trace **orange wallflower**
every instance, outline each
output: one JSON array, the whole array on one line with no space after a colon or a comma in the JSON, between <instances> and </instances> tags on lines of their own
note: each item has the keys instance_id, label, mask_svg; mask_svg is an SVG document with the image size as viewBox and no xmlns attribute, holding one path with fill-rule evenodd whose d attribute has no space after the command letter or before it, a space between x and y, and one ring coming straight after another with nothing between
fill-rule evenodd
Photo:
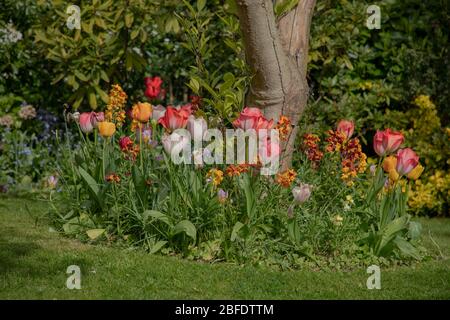
<instances>
[{"instance_id":1,"label":"orange wallflower","mask_svg":"<svg viewBox=\"0 0 450 320\"><path fill-rule=\"evenodd\" d=\"M276 177L276 182L282 186L286 188L290 187L291 183L292 184L296 177L297 173L293 169L289 169L281 173L278 173Z\"/></svg>"},{"instance_id":2,"label":"orange wallflower","mask_svg":"<svg viewBox=\"0 0 450 320\"><path fill-rule=\"evenodd\" d=\"M126 93L123 90L120 85L116 84L112 86L109 94L108 103L105 112L105 119L111 122L115 122L117 126L121 126L125 120L126 114L124 110L126 101L128 97Z\"/></svg>"},{"instance_id":3,"label":"orange wallflower","mask_svg":"<svg viewBox=\"0 0 450 320\"><path fill-rule=\"evenodd\" d=\"M280 140L284 141L287 140L292 130L291 122L289 118L285 116L281 116L276 126L275 125L275 129L279 131Z\"/></svg>"}]
</instances>

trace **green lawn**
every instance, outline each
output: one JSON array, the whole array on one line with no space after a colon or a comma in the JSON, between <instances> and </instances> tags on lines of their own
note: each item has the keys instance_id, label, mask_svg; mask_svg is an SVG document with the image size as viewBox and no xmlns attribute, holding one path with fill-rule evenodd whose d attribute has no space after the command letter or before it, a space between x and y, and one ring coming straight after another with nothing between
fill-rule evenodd
<instances>
[{"instance_id":1,"label":"green lawn","mask_svg":"<svg viewBox=\"0 0 450 320\"><path fill-rule=\"evenodd\" d=\"M436 259L411 266L381 270L381 290L367 290L366 285L367 274L365 270L344 273L301 271L287 271L281 272L261 267L228 265L224 263L210 264L191 262L169 257L153 256L143 252L122 250L117 248L86 245L51 232L44 221L35 226L35 220L25 210L26 203L35 217L42 215L45 209L45 204L23 199L0 198L0 299L450 299L450 219L421 219L424 226L424 242ZM70 290L66 288L66 270L69 265L81 266L82 276L81 290Z\"/></svg>"}]
</instances>

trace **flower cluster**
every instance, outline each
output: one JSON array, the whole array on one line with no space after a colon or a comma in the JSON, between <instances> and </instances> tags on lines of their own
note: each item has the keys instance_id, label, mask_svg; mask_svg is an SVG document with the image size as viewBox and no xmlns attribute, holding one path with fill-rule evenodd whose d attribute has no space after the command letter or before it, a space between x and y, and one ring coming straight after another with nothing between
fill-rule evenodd
<instances>
[{"instance_id":1,"label":"flower cluster","mask_svg":"<svg viewBox=\"0 0 450 320\"><path fill-rule=\"evenodd\" d=\"M110 91L109 96L108 102L105 113L105 120L109 122L113 122L120 127L126 119L126 114L124 110L127 99L127 94L123 90L119 84L115 84Z\"/></svg>"},{"instance_id":2,"label":"flower cluster","mask_svg":"<svg viewBox=\"0 0 450 320\"><path fill-rule=\"evenodd\" d=\"M279 131L280 140L285 141L288 139L290 134L292 130L292 127L290 119L287 117L282 115L277 123L278 124L274 127Z\"/></svg>"},{"instance_id":3,"label":"flower cluster","mask_svg":"<svg viewBox=\"0 0 450 320\"><path fill-rule=\"evenodd\" d=\"M106 175L105 179L107 182L114 183L119 183L121 180L119 176L115 173L111 173L107 175Z\"/></svg>"},{"instance_id":4,"label":"flower cluster","mask_svg":"<svg viewBox=\"0 0 450 320\"><path fill-rule=\"evenodd\" d=\"M276 182L283 187L288 188L289 188L294 181L297 175L297 174L294 169L289 169L277 174L276 178Z\"/></svg>"},{"instance_id":5,"label":"flower cluster","mask_svg":"<svg viewBox=\"0 0 450 320\"><path fill-rule=\"evenodd\" d=\"M129 137L128 136L124 136L119 139L119 146L121 150L126 156L127 159L131 160L135 160L140 151L140 149L139 145L134 144L133 140Z\"/></svg>"},{"instance_id":6,"label":"flower cluster","mask_svg":"<svg viewBox=\"0 0 450 320\"><path fill-rule=\"evenodd\" d=\"M353 180L357 175L358 173L362 173L365 171L367 164L367 156L362 152L362 148L358 138L351 138L354 131L354 122L346 120L341 120L338 124L336 130L329 130L327 133L328 136L326 140L327 142L326 151L330 153L339 152L342 169L341 179L349 185L353 185Z\"/></svg>"},{"instance_id":7,"label":"flower cluster","mask_svg":"<svg viewBox=\"0 0 450 320\"><path fill-rule=\"evenodd\" d=\"M354 138L349 140L346 144L344 144L341 150L342 168L342 172L341 179L351 185L353 184L352 179L356 177L358 173L362 173L365 171L367 164L367 158L366 154L362 152L361 146L358 138Z\"/></svg>"},{"instance_id":8,"label":"flower cluster","mask_svg":"<svg viewBox=\"0 0 450 320\"><path fill-rule=\"evenodd\" d=\"M18 113L19 117L24 120L28 120L33 119L36 117L36 110L33 106L29 105L26 105L21 107Z\"/></svg>"},{"instance_id":9,"label":"flower cluster","mask_svg":"<svg viewBox=\"0 0 450 320\"><path fill-rule=\"evenodd\" d=\"M322 151L321 152L319 146L320 138L315 134L308 134L310 133L303 135L303 144L302 146L304 151L307 156L308 160L310 160L311 161L314 168L318 168L320 162L324 155Z\"/></svg>"},{"instance_id":10,"label":"flower cluster","mask_svg":"<svg viewBox=\"0 0 450 320\"><path fill-rule=\"evenodd\" d=\"M383 131L377 131L374 137L374 150L380 157L384 157L382 165L384 171L388 173L389 178L391 182L395 182L403 176L407 176L409 179L414 180L418 179L422 173L424 169L422 165L420 165L418 155L410 148L399 149L404 140L404 136L399 132L395 132L388 128ZM392 154L397 151L396 155L392 155Z\"/></svg>"},{"instance_id":11,"label":"flower cluster","mask_svg":"<svg viewBox=\"0 0 450 320\"><path fill-rule=\"evenodd\" d=\"M10 115L5 115L1 117L0 118L0 126L5 126L3 127L9 128L13 125L14 121L14 118Z\"/></svg>"},{"instance_id":12,"label":"flower cluster","mask_svg":"<svg viewBox=\"0 0 450 320\"><path fill-rule=\"evenodd\" d=\"M226 168L225 172L227 176L231 177L235 176L239 176L243 173L249 172L248 171L250 166L247 164L241 164L237 165L231 164Z\"/></svg>"},{"instance_id":13,"label":"flower cluster","mask_svg":"<svg viewBox=\"0 0 450 320\"><path fill-rule=\"evenodd\" d=\"M213 169L209 170L206 177L207 177L207 182L211 182L214 186L218 186L223 180L223 171L222 171L218 169Z\"/></svg>"}]
</instances>

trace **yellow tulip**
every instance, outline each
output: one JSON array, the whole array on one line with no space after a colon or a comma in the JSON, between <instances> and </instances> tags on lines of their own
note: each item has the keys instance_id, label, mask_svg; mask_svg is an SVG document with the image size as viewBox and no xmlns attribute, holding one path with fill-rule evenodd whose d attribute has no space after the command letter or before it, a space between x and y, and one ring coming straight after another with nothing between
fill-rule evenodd
<instances>
[{"instance_id":1,"label":"yellow tulip","mask_svg":"<svg viewBox=\"0 0 450 320\"><path fill-rule=\"evenodd\" d=\"M417 180L423 172L424 171L424 167L420 164L416 164L418 165L412 170L408 173L407 177L412 180Z\"/></svg>"},{"instance_id":2,"label":"yellow tulip","mask_svg":"<svg viewBox=\"0 0 450 320\"><path fill-rule=\"evenodd\" d=\"M385 158L382 165L384 170L384 171L389 173L390 171L395 170L397 163L397 158L394 156L389 156Z\"/></svg>"},{"instance_id":3,"label":"yellow tulip","mask_svg":"<svg viewBox=\"0 0 450 320\"><path fill-rule=\"evenodd\" d=\"M395 169L390 171L389 172L389 176L390 180L395 181L397 181L399 178L399 174Z\"/></svg>"},{"instance_id":4,"label":"yellow tulip","mask_svg":"<svg viewBox=\"0 0 450 320\"><path fill-rule=\"evenodd\" d=\"M143 103L139 102L132 107L132 118L140 122L147 123L152 114L152 108L151 104L147 103Z\"/></svg>"},{"instance_id":5,"label":"yellow tulip","mask_svg":"<svg viewBox=\"0 0 450 320\"><path fill-rule=\"evenodd\" d=\"M102 121L104 122L99 122L98 125L99 134L103 137L110 137L115 133L116 129L116 127L114 123L106 121Z\"/></svg>"}]
</instances>

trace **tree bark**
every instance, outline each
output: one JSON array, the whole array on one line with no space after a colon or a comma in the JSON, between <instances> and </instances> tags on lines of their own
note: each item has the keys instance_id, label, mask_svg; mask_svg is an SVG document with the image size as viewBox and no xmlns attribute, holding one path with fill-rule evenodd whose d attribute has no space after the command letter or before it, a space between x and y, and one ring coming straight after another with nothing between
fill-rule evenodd
<instances>
[{"instance_id":1,"label":"tree bark","mask_svg":"<svg viewBox=\"0 0 450 320\"><path fill-rule=\"evenodd\" d=\"M287 141L282 145L282 168L285 169L290 166L294 149L294 144L298 129L297 124L306 105L308 97L308 87L306 78L310 25L316 0L300 0L296 7L277 21L274 14L272 0L236 0L247 62L253 74L249 92L246 98L247 105L261 107L266 118L277 121L281 115L288 116L294 126L291 134Z\"/></svg>"}]
</instances>

